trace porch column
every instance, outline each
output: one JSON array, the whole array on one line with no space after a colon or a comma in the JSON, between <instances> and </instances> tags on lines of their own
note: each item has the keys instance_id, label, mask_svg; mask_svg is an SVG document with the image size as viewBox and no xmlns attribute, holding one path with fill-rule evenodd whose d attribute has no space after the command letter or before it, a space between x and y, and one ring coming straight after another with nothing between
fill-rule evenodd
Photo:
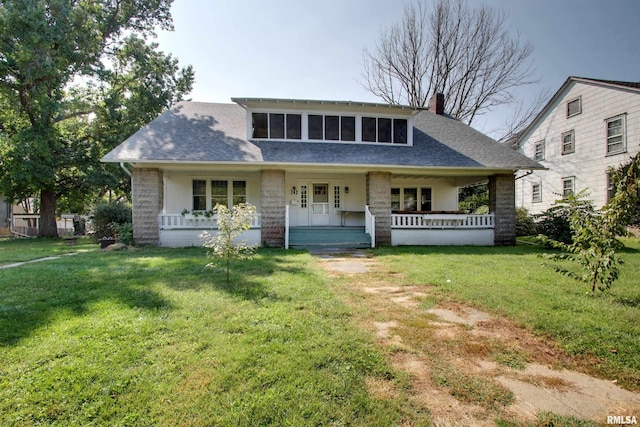
<instances>
[{"instance_id":1,"label":"porch column","mask_svg":"<svg viewBox=\"0 0 640 427\"><path fill-rule=\"evenodd\" d=\"M370 208L372 215L375 215L376 223L376 228L375 232L376 236L376 245L391 245L391 174L387 172L368 172L366 180L366 186L367 190L366 201Z\"/></svg>"},{"instance_id":2,"label":"porch column","mask_svg":"<svg viewBox=\"0 0 640 427\"><path fill-rule=\"evenodd\" d=\"M281 170L263 170L261 173L261 239L265 247L282 247L284 243L285 211L285 172Z\"/></svg>"},{"instance_id":3,"label":"porch column","mask_svg":"<svg viewBox=\"0 0 640 427\"><path fill-rule=\"evenodd\" d=\"M489 211L495 215L494 242L494 246L514 246L516 243L516 235L515 226L516 222L515 203L515 176L512 174L502 174L489 177Z\"/></svg>"},{"instance_id":4,"label":"porch column","mask_svg":"<svg viewBox=\"0 0 640 427\"><path fill-rule=\"evenodd\" d=\"M159 230L158 215L162 212L163 206L163 172L158 169L142 168L134 168L132 174L132 205L133 237L136 244L141 245L159 245Z\"/></svg>"}]
</instances>

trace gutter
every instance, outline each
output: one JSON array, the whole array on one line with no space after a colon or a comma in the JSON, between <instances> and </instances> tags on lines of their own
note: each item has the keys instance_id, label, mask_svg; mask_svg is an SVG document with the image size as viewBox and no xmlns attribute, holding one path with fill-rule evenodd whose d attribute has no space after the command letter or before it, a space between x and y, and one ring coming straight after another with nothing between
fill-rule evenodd
<instances>
[{"instance_id":1,"label":"gutter","mask_svg":"<svg viewBox=\"0 0 640 427\"><path fill-rule=\"evenodd\" d=\"M128 170L124 164L124 162L120 162L119 164L123 171L131 178L132 178L132 174L131 171Z\"/></svg>"}]
</instances>

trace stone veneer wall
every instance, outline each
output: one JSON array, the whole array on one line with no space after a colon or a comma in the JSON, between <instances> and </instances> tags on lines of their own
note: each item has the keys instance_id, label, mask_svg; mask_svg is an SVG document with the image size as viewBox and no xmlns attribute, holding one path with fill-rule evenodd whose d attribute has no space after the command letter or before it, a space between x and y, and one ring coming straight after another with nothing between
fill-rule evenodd
<instances>
[{"instance_id":1,"label":"stone veneer wall","mask_svg":"<svg viewBox=\"0 0 640 427\"><path fill-rule=\"evenodd\" d=\"M386 172L368 172L366 182L367 195L366 200L370 208L371 212L376 218L376 245L391 245L391 174Z\"/></svg>"},{"instance_id":2,"label":"stone veneer wall","mask_svg":"<svg viewBox=\"0 0 640 427\"><path fill-rule=\"evenodd\" d=\"M515 194L515 176L512 174L489 176L489 211L495 214L494 245L499 246L512 246L516 244L516 233Z\"/></svg>"},{"instance_id":3,"label":"stone veneer wall","mask_svg":"<svg viewBox=\"0 0 640 427\"><path fill-rule=\"evenodd\" d=\"M285 212L285 172L280 170L264 170L261 174L261 239L265 247L282 247L284 244Z\"/></svg>"},{"instance_id":4,"label":"stone veneer wall","mask_svg":"<svg viewBox=\"0 0 640 427\"><path fill-rule=\"evenodd\" d=\"M159 245L159 230L158 215L162 212L163 206L163 172L157 169L138 168L134 168L132 179L132 203L133 225L133 235L135 243L141 245Z\"/></svg>"}]
</instances>

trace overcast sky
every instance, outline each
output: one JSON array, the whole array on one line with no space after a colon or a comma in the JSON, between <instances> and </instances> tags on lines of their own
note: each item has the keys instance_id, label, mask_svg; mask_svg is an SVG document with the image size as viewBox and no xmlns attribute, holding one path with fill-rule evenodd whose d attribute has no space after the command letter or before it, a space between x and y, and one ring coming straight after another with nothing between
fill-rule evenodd
<instances>
[{"instance_id":1,"label":"overcast sky","mask_svg":"<svg viewBox=\"0 0 640 427\"><path fill-rule=\"evenodd\" d=\"M405 4L416 0L175 0L172 9L175 31L160 33L157 39L160 49L177 57L182 63L194 65L196 81L190 97L193 101L230 102L230 97L257 97L344 100L381 102L362 86L363 48L374 50L382 29L400 20ZM535 45L533 62L541 82L520 92L520 97L526 100L534 97L537 92L547 90L550 97L570 75L595 78L640 82L640 0L468 0L471 6L484 2L492 7L507 11L510 29ZM508 111L496 111L481 118L474 126L492 136L508 114Z\"/></svg>"}]
</instances>

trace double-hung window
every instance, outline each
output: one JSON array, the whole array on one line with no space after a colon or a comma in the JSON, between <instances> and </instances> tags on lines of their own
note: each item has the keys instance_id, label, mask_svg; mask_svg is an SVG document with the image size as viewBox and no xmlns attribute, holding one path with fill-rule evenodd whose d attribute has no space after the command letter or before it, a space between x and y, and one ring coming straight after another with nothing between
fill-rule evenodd
<instances>
[{"instance_id":1,"label":"double-hung window","mask_svg":"<svg viewBox=\"0 0 640 427\"><path fill-rule=\"evenodd\" d=\"M246 203L247 199L247 190L246 181L240 180L212 179L213 180L194 179L192 182L192 198L193 202L192 209L195 211L202 211L215 208L215 206L219 204L230 208L241 203Z\"/></svg>"},{"instance_id":2,"label":"double-hung window","mask_svg":"<svg viewBox=\"0 0 640 427\"><path fill-rule=\"evenodd\" d=\"M573 153L575 152L575 131L571 130L562 134L561 139L562 145L562 149L561 151L563 155Z\"/></svg>"},{"instance_id":3,"label":"double-hung window","mask_svg":"<svg viewBox=\"0 0 640 427\"><path fill-rule=\"evenodd\" d=\"M539 183L536 183L532 184L532 202L536 203L542 201L542 197L541 184Z\"/></svg>"},{"instance_id":4,"label":"double-hung window","mask_svg":"<svg viewBox=\"0 0 640 427\"><path fill-rule=\"evenodd\" d=\"M581 96L570 101L566 103L567 109L567 118L580 114L581 114Z\"/></svg>"},{"instance_id":5,"label":"double-hung window","mask_svg":"<svg viewBox=\"0 0 640 427\"><path fill-rule=\"evenodd\" d=\"M619 115L605 120L606 126L606 145L607 143L606 154L608 155L621 153L626 150L625 115Z\"/></svg>"},{"instance_id":6,"label":"double-hung window","mask_svg":"<svg viewBox=\"0 0 640 427\"><path fill-rule=\"evenodd\" d=\"M574 177L564 177L566 178L562 178L562 198L566 200L567 199L575 194L575 182Z\"/></svg>"}]
</instances>

